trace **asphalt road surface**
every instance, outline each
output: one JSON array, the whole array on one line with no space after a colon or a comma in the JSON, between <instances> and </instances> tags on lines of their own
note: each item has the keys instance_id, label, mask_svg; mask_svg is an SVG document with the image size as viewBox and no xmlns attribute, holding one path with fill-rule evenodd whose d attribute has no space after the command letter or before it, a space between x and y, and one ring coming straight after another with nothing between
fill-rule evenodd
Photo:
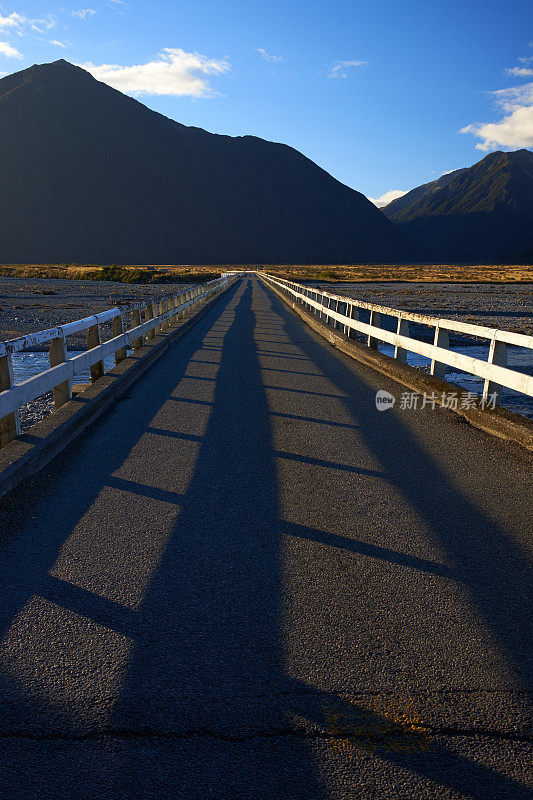
<instances>
[{"instance_id":1,"label":"asphalt road surface","mask_svg":"<svg viewBox=\"0 0 533 800\"><path fill-rule=\"evenodd\" d=\"M531 650L528 627L531 592L531 462L524 450L486 435L445 410L375 410L375 390L385 389L400 397L402 387L335 351L306 326L265 286L250 277L233 286L121 401L46 469L0 503L0 799L94 800L151 798L293 800L338 800L348 798L469 798L491 800L531 798Z\"/></svg>"}]
</instances>

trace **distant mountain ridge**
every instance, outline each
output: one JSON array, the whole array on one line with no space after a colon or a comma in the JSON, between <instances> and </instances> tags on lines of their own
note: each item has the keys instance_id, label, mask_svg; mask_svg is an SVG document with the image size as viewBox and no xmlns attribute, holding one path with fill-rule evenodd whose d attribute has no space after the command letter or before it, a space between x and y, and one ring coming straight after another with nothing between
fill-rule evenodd
<instances>
[{"instance_id":1,"label":"distant mountain ridge","mask_svg":"<svg viewBox=\"0 0 533 800\"><path fill-rule=\"evenodd\" d=\"M148 263L368 263L420 260L429 254L383 216L363 195L345 186L293 148L250 136L238 137L221 136L175 122L96 80L83 70L62 60L39 66L0 79L0 263L27 262Z\"/></svg>"},{"instance_id":2,"label":"distant mountain ridge","mask_svg":"<svg viewBox=\"0 0 533 800\"><path fill-rule=\"evenodd\" d=\"M437 260L465 261L504 261L512 259L513 254L527 253L533 249L533 152L523 149L513 152L493 152L470 168L460 169L415 189L386 206L382 211L388 218L427 247L432 249Z\"/></svg>"},{"instance_id":3,"label":"distant mountain ridge","mask_svg":"<svg viewBox=\"0 0 533 800\"><path fill-rule=\"evenodd\" d=\"M404 195L392 201L381 209L389 219L393 217L398 221L405 210L414 207L416 203L421 200L425 200L435 191L448 185L450 181L459 174L465 171L466 167L443 174L440 178L419 186L411 190Z\"/></svg>"}]
</instances>

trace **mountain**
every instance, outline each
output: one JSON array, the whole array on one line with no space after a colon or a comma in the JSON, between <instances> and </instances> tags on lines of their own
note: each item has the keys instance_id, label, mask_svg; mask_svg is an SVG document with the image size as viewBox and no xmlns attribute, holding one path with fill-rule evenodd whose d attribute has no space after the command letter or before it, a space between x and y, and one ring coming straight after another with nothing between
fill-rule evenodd
<instances>
[{"instance_id":1,"label":"mountain","mask_svg":"<svg viewBox=\"0 0 533 800\"><path fill-rule=\"evenodd\" d=\"M415 189L384 207L381 211L403 231L415 237L429 248L433 248L437 260L464 261L513 261L513 254L525 254L533 250L533 153L524 149L513 152L493 152L469 168L457 170L438 179Z\"/></svg>"},{"instance_id":2,"label":"mountain","mask_svg":"<svg viewBox=\"0 0 533 800\"><path fill-rule=\"evenodd\" d=\"M345 186L293 148L251 136L233 137L214 134L174 122L91 77L87 72L63 60L36 66L0 79L0 262L184 263L228 264L249 263L340 263L418 260L425 252L384 217L363 195Z\"/></svg>"},{"instance_id":3,"label":"mountain","mask_svg":"<svg viewBox=\"0 0 533 800\"><path fill-rule=\"evenodd\" d=\"M389 218L397 218L401 212L413 205L417 201L430 195L439 189L446 186L456 176L465 171L465 167L445 174L436 180L422 185L413 189L397 199L392 201L380 210Z\"/></svg>"}]
</instances>

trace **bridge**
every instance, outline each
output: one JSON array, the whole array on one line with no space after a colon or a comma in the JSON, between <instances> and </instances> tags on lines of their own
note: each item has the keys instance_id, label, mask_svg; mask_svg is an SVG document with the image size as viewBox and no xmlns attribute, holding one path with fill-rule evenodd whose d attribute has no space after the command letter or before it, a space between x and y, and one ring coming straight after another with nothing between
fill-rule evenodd
<instances>
[{"instance_id":1,"label":"bridge","mask_svg":"<svg viewBox=\"0 0 533 800\"><path fill-rule=\"evenodd\" d=\"M84 323L94 339L83 364L93 368L103 360L105 347L119 355L109 375L97 370L93 384L72 399L73 362L62 347L65 331L52 332L51 368L37 389L54 387L57 411L22 435L17 412L31 389L11 386L6 351L0 407L5 445L0 454L6 492L0 503L0 729L2 778L0 796L8 798L344 798L522 798L531 797L531 644L527 623L531 590L531 458L515 437L499 438L432 402L411 410L375 408L378 390L399 399L404 385L351 355L348 325L329 304L332 325L314 315L315 323L347 342L344 352L303 320L323 298L309 294L298 315L291 307L290 286L251 274L225 276L217 285L148 309L133 309L133 333L128 336L120 313L109 344L99 341L99 320ZM510 379L493 335L494 371L481 374L492 385ZM433 375L420 377L435 387L444 354L442 331ZM372 337L407 336L404 318L396 332L372 330Z\"/></svg>"}]
</instances>

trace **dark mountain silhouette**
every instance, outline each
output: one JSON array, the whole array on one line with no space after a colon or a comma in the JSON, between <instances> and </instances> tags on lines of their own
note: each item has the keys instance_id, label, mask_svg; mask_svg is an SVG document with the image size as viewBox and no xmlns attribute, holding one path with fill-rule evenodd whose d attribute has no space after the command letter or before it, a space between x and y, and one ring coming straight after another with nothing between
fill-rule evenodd
<instances>
[{"instance_id":1,"label":"dark mountain silhouette","mask_svg":"<svg viewBox=\"0 0 533 800\"><path fill-rule=\"evenodd\" d=\"M383 213L405 231L433 250L437 258L454 261L514 261L513 255L527 259L533 251L533 152L524 149L513 152L493 152L471 167L458 170L417 188L383 208Z\"/></svg>"},{"instance_id":2,"label":"dark mountain silhouette","mask_svg":"<svg viewBox=\"0 0 533 800\"><path fill-rule=\"evenodd\" d=\"M31 68L0 80L0 262L191 263L338 263L418 260L425 252L392 224L361 194L345 186L291 147L248 136L233 138L182 125L159 114L93 78L85 71L62 60Z\"/></svg>"}]
</instances>

